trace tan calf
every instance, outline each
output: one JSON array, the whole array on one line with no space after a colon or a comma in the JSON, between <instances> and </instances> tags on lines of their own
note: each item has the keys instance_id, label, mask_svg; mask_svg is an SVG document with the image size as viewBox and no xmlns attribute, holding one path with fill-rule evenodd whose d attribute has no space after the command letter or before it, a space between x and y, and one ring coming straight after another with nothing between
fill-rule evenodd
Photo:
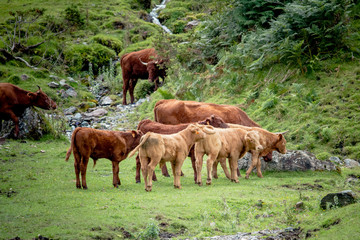
<instances>
[{"instance_id":1,"label":"tan calf","mask_svg":"<svg viewBox=\"0 0 360 240\"><path fill-rule=\"evenodd\" d=\"M259 135L257 131L249 131L241 129L229 128L231 129L214 129L215 134L205 136L205 138L195 144L195 152L198 184L201 185L201 172L204 154L208 154L207 165L207 185L211 184L212 178L212 168L215 161L219 161L223 167L226 176L232 180L230 181L238 182L237 165L237 160L243 156L247 152L253 150L260 151L262 147L259 142ZM225 161L228 157L231 173L231 174L228 173Z\"/></svg>"},{"instance_id":2,"label":"tan calf","mask_svg":"<svg viewBox=\"0 0 360 240\"><path fill-rule=\"evenodd\" d=\"M160 168L166 162L171 162L174 179L174 188L181 188L180 180L181 170L184 161L188 155L191 148L196 142L204 138L206 135L205 131L212 133L213 127L209 126L195 124L190 124L187 128L175 134L167 135L159 134L151 132L146 133L141 139L139 145L131 152L129 156L134 155L138 150L145 184L145 191L152 191L152 178L155 167L160 163Z\"/></svg>"},{"instance_id":3,"label":"tan calf","mask_svg":"<svg viewBox=\"0 0 360 240\"><path fill-rule=\"evenodd\" d=\"M228 124L230 128L237 129L241 129L249 131L257 131L259 134L259 140L264 149L260 150L253 150L249 151L252 155L252 162L250 168L246 172L246 179L248 179L250 174L255 166L257 170L257 176L261 178L263 177L261 170L261 164L260 157L264 157L273 151L278 151L279 153L286 154L286 138L282 135L286 132L280 133L273 133L261 128L255 127L246 127L241 125L235 124Z\"/></svg>"}]
</instances>

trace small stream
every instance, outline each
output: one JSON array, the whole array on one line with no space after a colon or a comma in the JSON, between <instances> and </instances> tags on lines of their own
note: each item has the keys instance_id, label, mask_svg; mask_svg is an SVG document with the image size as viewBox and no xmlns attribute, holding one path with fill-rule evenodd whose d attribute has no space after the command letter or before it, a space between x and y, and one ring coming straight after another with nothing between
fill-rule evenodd
<instances>
[{"instance_id":1,"label":"small stream","mask_svg":"<svg viewBox=\"0 0 360 240\"><path fill-rule=\"evenodd\" d=\"M156 5L156 6L149 14L152 20L152 22L163 28L164 31L169 34L172 34L171 30L169 30L166 26L161 24L158 18L159 11L160 11L166 7L166 4L171 0L163 0L160 5Z\"/></svg>"}]
</instances>

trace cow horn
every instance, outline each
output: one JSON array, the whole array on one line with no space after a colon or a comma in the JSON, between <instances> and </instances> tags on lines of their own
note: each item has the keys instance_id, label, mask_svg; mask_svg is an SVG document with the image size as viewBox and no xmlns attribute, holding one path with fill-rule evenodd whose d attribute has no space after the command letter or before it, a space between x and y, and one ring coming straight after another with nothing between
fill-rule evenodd
<instances>
[{"instance_id":1,"label":"cow horn","mask_svg":"<svg viewBox=\"0 0 360 240\"><path fill-rule=\"evenodd\" d=\"M148 64L149 63L142 62L142 61L139 57L139 61L144 65L147 66Z\"/></svg>"},{"instance_id":2,"label":"cow horn","mask_svg":"<svg viewBox=\"0 0 360 240\"><path fill-rule=\"evenodd\" d=\"M41 89L39 85L38 84L37 86L40 91Z\"/></svg>"}]
</instances>

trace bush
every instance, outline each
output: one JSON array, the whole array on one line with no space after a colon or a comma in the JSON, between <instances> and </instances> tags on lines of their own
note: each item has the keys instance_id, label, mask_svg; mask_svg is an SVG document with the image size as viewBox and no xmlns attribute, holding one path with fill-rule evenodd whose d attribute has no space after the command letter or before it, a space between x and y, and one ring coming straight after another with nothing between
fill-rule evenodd
<instances>
[{"instance_id":1,"label":"bush","mask_svg":"<svg viewBox=\"0 0 360 240\"><path fill-rule=\"evenodd\" d=\"M120 53L123 47L123 43L118 39L114 37L106 35L100 34L98 34L92 38L93 41L109 48L113 50L117 53Z\"/></svg>"},{"instance_id":2,"label":"bush","mask_svg":"<svg viewBox=\"0 0 360 240\"><path fill-rule=\"evenodd\" d=\"M64 18L70 25L75 27L79 27L83 26L85 22L84 19L85 19L84 16L82 16L77 6L75 5L71 5L71 6L66 8L65 10L65 14Z\"/></svg>"},{"instance_id":3,"label":"bush","mask_svg":"<svg viewBox=\"0 0 360 240\"><path fill-rule=\"evenodd\" d=\"M78 44L74 45L70 45L64 52L64 58L65 62L69 67L70 72L89 71L89 63L92 63L92 67L95 74L97 74L102 66L104 66L108 64L110 60L116 56L116 53L112 50L98 43L94 43L89 45Z\"/></svg>"},{"instance_id":4,"label":"bush","mask_svg":"<svg viewBox=\"0 0 360 240\"><path fill-rule=\"evenodd\" d=\"M136 86L135 91L135 97L138 99L144 98L148 95L150 95L153 91L154 93L154 87L155 87L154 83L152 83L146 80L147 81L143 80L145 81L139 81Z\"/></svg>"}]
</instances>

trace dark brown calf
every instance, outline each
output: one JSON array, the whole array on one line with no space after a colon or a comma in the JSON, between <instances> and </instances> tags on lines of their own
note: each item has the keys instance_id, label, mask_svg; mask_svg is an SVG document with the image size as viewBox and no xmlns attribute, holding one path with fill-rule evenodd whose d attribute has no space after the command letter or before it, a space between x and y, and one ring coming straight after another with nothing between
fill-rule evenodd
<instances>
[{"instance_id":1,"label":"dark brown calf","mask_svg":"<svg viewBox=\"0 0 360 240\"><path fill-rule=\"evenodd\" d=\"M118 131L98 130L90 128L83 128L79 127L74 130L71 140L71 145L66 155L66 161L68 161L72 151L74 155L74 164L76 179L76 187L79 188L87 189L86 176L87 165L90 157L94 160L94 167L98 158L106 158L112 161L113 181L114 187L118 187L121 184L119 176L119 163L126 158L130 151L131 151L139 144L141 136L144 135L139 131L126 131L124 132ZM81 172L81 186L80 183L80 179L79 175Z\"/></svg>"},{"instance_id":2,"label":"dark brown calf","mask_svg":"<svg viewBox=\"0 0 360 240\"><path fill-rule=\"evenodd\" d=\"M173 134L183 130L191 123L172 125L163 124L146 119L141 121L138 125L137 129L144 133L151 132L162 134ZM219 117L214 115L210 115L212 116L206 118L202 121L197 123L205 125L210 125L219 128L226 128L230 127ZM194 147L192 147L189 152L189 156L191 159L194 172L194 180L196 183L197 175L195 162ZM139 156L136 156L136 175L135 179L137 183L141 183L140 176L140 170L141 168ZM167 177L170 177L165 163L162 168L162 174ZM154 171L153 180L156 181L156 176Z\"/></svg>"}]
</instances>

